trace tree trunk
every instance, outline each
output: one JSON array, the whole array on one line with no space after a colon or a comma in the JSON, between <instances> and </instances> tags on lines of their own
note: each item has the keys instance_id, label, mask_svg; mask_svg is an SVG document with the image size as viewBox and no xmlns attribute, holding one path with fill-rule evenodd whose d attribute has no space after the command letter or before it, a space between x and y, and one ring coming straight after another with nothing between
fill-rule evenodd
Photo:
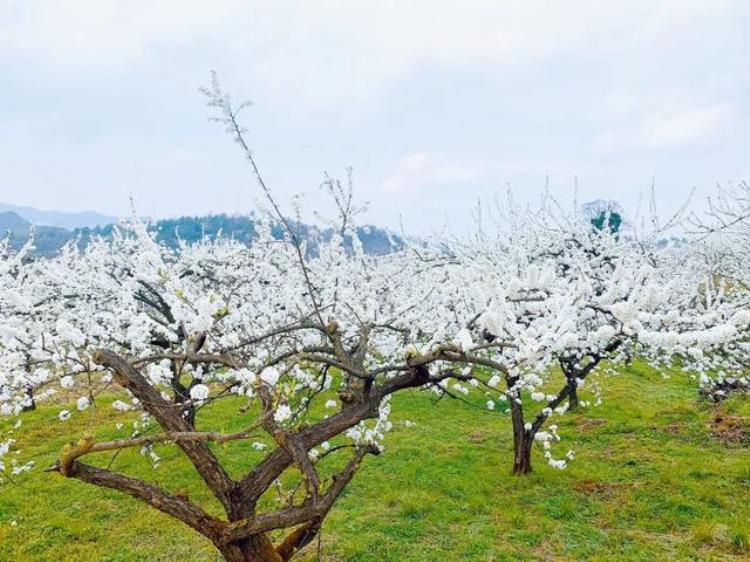
<instances>
[{"instance_id":1,"label":"tree trunk","mask_svg":"<svg viewBox=\"0 0 750 562\"><path fill-rule=\"evenodd\" d=\"M517 435L514 431L514 452L513 475L525 475L532 472L531 455L533 439L526 430Z\"/></svg>"},{"instance_id":2,"label":"tree trunk","mask_svg":"<svg viewBox=\"0 0 750 562\"><path fill-rule=\"evenodd\" d=\"M576 411L579 407L579 400L577 392L577 383L575 379L571 383L568 400L569 405L568 410L571 411Z\"/></svg>"},{"instance_id":3,"label":"tree trunk","mask_svg":"<svg viewBox=\"0 0 750 562\"><path fill-rule=\"evenodd\" d=\"M219 548L225 560L229 562L285 562L276 549L269 538L263 534L259 534L250 537L242 541L229 544Z\"/></svg>"},{"instance_id":4,"label":"tree trunk","mask_svg":"<svg viewBox=\"0 0 750 562\"><path fill-rule=\"evenodd\" d=\"M531 453L533 442L533 436L531 431L526 429L523 417L523 412L521 404L516 403L515 399L511 399L511 413L513 428L514 454L513 468L512 473L515 475L524 475L532 472L531 457Z\"/></svg>"}]
</instances>

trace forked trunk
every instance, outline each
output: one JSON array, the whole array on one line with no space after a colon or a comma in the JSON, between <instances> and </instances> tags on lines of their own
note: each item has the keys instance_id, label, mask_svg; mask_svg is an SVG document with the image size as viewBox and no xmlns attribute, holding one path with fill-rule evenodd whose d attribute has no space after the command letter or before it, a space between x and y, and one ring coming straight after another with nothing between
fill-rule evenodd
<instances>
[{"instance_id":1,"label":"forked trunk","mask_svg":"<svg viewBox=\"0 0 750 562\"><path fill-rule=\"evenodd\" d=\"M271 541L266 535L261 534L252 536L242 541L236 542L220 547L221 553L226 561L231 562L285 562L274 546Z\"/></svg>"}]
</instances>

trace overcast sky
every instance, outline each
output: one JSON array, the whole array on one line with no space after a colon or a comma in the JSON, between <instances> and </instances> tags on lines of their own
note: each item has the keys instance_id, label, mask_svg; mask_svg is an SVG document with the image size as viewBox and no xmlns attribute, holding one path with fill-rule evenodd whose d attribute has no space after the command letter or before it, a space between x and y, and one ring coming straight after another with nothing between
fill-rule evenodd
<instances>
[{"instance_id":1,"label":"overcast sky","mask_svg":"<svg viewBox=\"0 0 750 562\"><path fill-rule=\"evenodd\" d=\"M318 187L324 171L341 176L352 165L360 199L371 201L370 221L395 227L401 218L411 232L437 227L448 215L454 224L467 224L476 198L489 198L509 185L521 198L540 194L548 176L552 192L569 199L577 175L580 199L613 198L631 208L654 179L661 208L674 208L696 187L698 208L717 183L750 179L750 4L747 0L502 1L344 1L306 2L230 0L0 0L0 201L57 210L95 210L116 215L128 214L128 193L132 193L141 212L160 216L250 211L258 194L240 153L216 124L207 121L208 111L198 91L214 68L236 99L249 97L255 105L243 115L260 165L273 189L286 201L292 193L305 192L309 202L321 197Z\"/></svg>"}]
</instances>

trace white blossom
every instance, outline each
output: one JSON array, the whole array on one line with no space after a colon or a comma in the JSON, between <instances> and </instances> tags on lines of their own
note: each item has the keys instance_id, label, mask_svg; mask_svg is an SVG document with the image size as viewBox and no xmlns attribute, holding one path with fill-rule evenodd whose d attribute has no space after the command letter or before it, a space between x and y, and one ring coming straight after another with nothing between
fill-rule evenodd
<instances>
[{"instance_id":1,"label":"white blossom","mask_svg":"<svg viewBox=\"0 0 750 562\"><path fill-rule=\"evenodd\" d=\"M192 400L200 401L204 401L208 399L210 392L209 387L203 384L197 384L190 389L190 396Z\"/></svg>"}]
</instances>

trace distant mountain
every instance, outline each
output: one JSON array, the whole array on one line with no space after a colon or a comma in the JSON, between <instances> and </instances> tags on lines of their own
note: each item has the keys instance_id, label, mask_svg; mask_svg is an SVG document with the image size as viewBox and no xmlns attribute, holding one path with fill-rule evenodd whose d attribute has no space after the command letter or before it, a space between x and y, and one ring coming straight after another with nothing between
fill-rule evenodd
<instances>
[{"instance_id":1,"label":"distant mountain","mask_svg":"<svg viewBox=\"0 0 750 562\"><path fill-rule=\"evenodd\" d=\"M255 234L256 219L251 216L218 214L201 216L185 216L177 218L163 219L150 223L149 230L156 232L156 240L174 249L181 241L190 244L205 238L215 239L220 236L236 240L247 244L251 242ZM403 239L382 228L371 225L358 227L358 235L366 252L370 254L385 254L403 245ZM304 224L291 225L302 239L312 240L318 236L328 240L334 231L328 228L322 230L315 226ZM111 224L101 227L75 229L74 235L80 238L84 244L89 238L99 236L109 237L116 225ZM280 224L272 227L273 236L280 239L285 235Z\"/></svg>"},{"instance_id":2,"label":"distant mountain","mask_svg":"<svg viewBox=\"0 0 750 562\"><path fill-rule=\"evenodd\" d=\"M149 222L148 229L156 233L156 240L174 249L181 242L191 244L205 238L215 239L219 236L236 240L247 244L251 242L255 233L256 218L249 216L219 214L214 215L182 217ZM111 237L116 226L113 222L105 225L90 227L86 226L72 230L57 227L36 225L34 233L35 254L42 256L52 255L73 238L82 246L86 245L90 239L97 237ZM379 227L369 225L358 228L359 237L366 252L372 254L385 254L404 244L401 238ZM0 237L10 234L11 244L14 248L19 248L27 241L32 224L16 212L0 212ZM312 241L320 236L327 240L333 233L332 229L321 229L315 226L303 224L292 225L301 237ZM272 227L272 234L277 238L282 238L285 234L279 225ZM315 252L314 245L310 245L310 251ZM351 241L346 241L347 245L351 246Z\"/></svg>"},{"instance_id":3,"label":"distant mountain","mask_svg":"<svg viewBox=\"0 0 750 562\"><path fill-rule=\"evenodd\" d=\"M82 227L91 227L102 226L117 222L117 217L109 216L93 211L71 212L46 211L27 206L18 206L4 203L0 203L0 213L11 212L15 214L29 222L39 226L47 226L58 227L70 230Z\"/></svg>"},{"instance_id":4,"label":"distant mountain","mask_svg":"<svg viewBox=\"0 0 750 562\"><path fill-rule=\"evenodd\" d=\"M29 222L25 220L17 214L13 212L0 212L0 230L4 233L9 232L21 236L27 236L31 226Z\"/></svg>"},{"instance_id":5,"label":"distant mountain","mask_svg":"<svg viewBox=\"0 0 750 562\"><path fill-rule=\"evenodd\" d=\"M34 238L35 254L45 256L53 255L66 243L72 239L74 235L71 231L62 228L51 226L34 226ZM11 246L17 250L27 242L31 231L32 224L14 212L0 212L0 237L10 236Z\"/></svg>"}]
</instances>

